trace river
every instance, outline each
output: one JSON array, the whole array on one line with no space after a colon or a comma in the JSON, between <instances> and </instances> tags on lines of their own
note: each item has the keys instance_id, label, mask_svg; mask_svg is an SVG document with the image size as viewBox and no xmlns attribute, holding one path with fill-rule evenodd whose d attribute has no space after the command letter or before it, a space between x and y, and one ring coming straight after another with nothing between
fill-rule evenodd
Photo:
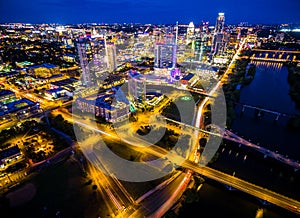
<instances>
[{"instance_id":1,"label":"river","mask_svg":"<svg viewBox=\"0 0 300 218\"><path fill-rule=\"evenodd\" d=\"M242 88L240 98L240 103L255 106L274 111L291 115L296 114L300 115L300 111L295 108L295 104L291 99L289 95L289 85L287 79L288 75L288 71L287 67L277 63L260 62L256 62L256 74L251 84ZM290 157L297 160L300 160L300 155L299 148L300 144L299 137L299 133L295 132L292 132L286 128L286 123L289 118L281 116L278 121L274 124L274 120L276 119L276 115L267 113L265 113L263 118L257 119L254 118L254 109L246 109L242 117L241 114L241 107L236 107L236 118L233 123L232 128L234 132L238 132L238 135L257 143L264 147Z\"/></svg>"},{"instance_id":2,"label":"river","mask_svg":"<svg viewBox=\"0 0 300 218\"><path fill-rule=\"evenodd\" d=\"M300 200L300 192L299 188L300 180L300 171L295 172L293 168L270 158L266 158L261 154L249 148L240 147L235 143L228 141L224 141L225 145L220 148L218 159L213 163L209 164L209 166L261 186L272 190L295 199ZM285 155L296 160L300 160L299 145L300 147L299 133L290 131L286 127L286 123L289 118L280 116L278 121L275 121L277 115L264 113L263 117L255 118L253 109L246 109L242 114L242 107L238 104L235 109L236 117L231 127L231 131L248 140L261 146ZM259 62L255 62L256 68L256 75L251 83L241 89L240 103L255 106L274 111L287 114L300 114L300 111L295 108L295 104L291 99L289 95L288 72L287 67L277 63ZM255 217L257 208L264 208L264 217L291 217L292 215L274 206L267 207L257 200L254 200L247 195L236 191L230 191L220 187L214 183L205 183L200 193L203 198L200 203L191 206L190 210L196 209L211 212L213 217L227 215L223 217Z\"/></svg>"}]
</instances>

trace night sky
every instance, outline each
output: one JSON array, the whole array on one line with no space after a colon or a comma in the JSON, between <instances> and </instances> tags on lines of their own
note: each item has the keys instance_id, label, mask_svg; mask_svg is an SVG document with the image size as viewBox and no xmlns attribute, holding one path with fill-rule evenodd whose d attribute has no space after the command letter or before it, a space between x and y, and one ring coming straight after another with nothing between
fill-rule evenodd
<instances>
[{"instance_id":1,"label":"night sky","mask_svg":"<svg viewBox=\"0 0 300 218\"><path fill-rule=\"evenodd\" d=\"M202 20L206 20L214 24L218 12L224 12L226 17L226 24L233 24L243 22L268 24L291 23L300 23L300 0L202 0L0 0L0 22L18 22L41 23L59 23L64 24L89 22L106 23L132 23L153 23L158 24L179 22L180 23L188 23L192 21L197 24Z\"/></svg>"}]
</instances>

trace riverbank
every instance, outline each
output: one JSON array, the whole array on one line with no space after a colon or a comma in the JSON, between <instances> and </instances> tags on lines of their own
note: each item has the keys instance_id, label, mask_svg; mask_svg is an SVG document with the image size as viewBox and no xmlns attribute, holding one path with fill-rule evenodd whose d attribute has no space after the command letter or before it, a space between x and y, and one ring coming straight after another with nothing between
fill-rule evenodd
<instances>
[{"instance_id":1,"label":"riverbank","mask_svg":"<svg viewBox=\"0 0 300 218\"><path fill-rule=\"evenodd\" d=\"M226 84L223 85L223 91L225 96L227 108L227 127L230 128L235 117L235 113L234 108L236 103L239 102L241 89L245 86L250 84L254 78L256 72L256 68L255 65L250 64L250 56L252 55L251 51L246 50L243 52L243 56L247 56L247 58L242 58L237 60L235 66L235 67L232 71L233 73L228 76L228 80Z\"/></svg>"}]
</instances>

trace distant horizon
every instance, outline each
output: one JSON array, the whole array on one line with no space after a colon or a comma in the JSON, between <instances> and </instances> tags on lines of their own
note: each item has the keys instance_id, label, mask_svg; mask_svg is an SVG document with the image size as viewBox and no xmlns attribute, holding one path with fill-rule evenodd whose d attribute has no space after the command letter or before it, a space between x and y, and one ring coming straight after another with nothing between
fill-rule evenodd
<instances>
[{"instance_id":1,"label":"distant horizon","mask_svg":"<svg viewBox=\"0 0 300 218\"><path fill-rule=\"evenodd\" d=\"M47 25L51 24L58 25L87 25L85 24L94 25L117 25L115 24L124 25L130 24L135 25L176 25L176 21L172 23L157 23L129 22L90 22L70 23L50 22L23 22L19 21L21 22L0 22L0 25L17 24L39 25L47 24ZM242 23L248 23L246 24L250 26L261 25L266 25L277 26L285 24L290 25L300 25L300 22L286 23L285 22L279 23L252 23L245 21L240 21L242 22L232 23L225 23L225 26L236 25L238 25ZM188 22L180 23L180 22L177 24L182 25L187 25L190 23ZM202 22L195 22L191 20L190 22L192 22L196 25L200 24ZM213 22L211 22L207 21L209 22L209 26L213 26L216 24Z\"/></svg>"},{"instance_id":2,"label":"distant horizon","mask_svg":"<svg viewBox=\"0 0 300 218\"><path fill-rule=\"evenodd\" d=\"M0 23L33 23L37 24L42 23L77 24L88 23L93 23L97 20L97 23L120 23L163 24L171 24L177 21L180 23L188 23L192 21L199 24L203 20L208 21L214 25L219 12L225 12L225 24L233 24L241 22L247 22L253 24L266 24L273 25L284 23L300 23L300 15L299 11L300 5L300 0L288 0L284 2L277 0L253 0L250 2L247 0L212 0L208 1L200 0L187 0L183 1L179 0L141 0L139 1L131 0L35 0L25 1L27 0L11 0L7 1L0 1Z\"/></svg>"}]
</instances>

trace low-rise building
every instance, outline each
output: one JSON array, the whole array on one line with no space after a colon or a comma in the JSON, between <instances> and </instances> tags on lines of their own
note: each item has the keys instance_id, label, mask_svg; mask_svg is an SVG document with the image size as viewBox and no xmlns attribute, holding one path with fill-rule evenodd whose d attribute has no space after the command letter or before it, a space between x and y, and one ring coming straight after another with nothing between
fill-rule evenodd
<instances>
[{"instance_id":1,"label":"low-rise building","mask_svg":"<svg viewBox=\"0 0 300 218\"><path fill-rule=\"evenodd\" d=\"M84 112L93 114L97 117L104 118L106 121L113 122L123 118L128 117L129 113L129 104L128 102L120 101L117 100L113 101L115 96L114 94L112 95L106 95L99 97L95 99L88 98L77 98L76 101L76 108Z\"/></svg>"},{"instance_id":2,"label":"low-rise building","mask_svg":"<svg viewBox=\"0 0 300 218\"><path fill-rule=\"evenodd\" d=\"M51 77L52 76L60 73L59 67L55 65L51 64L43 63L45 64L30 66L27 71L29 75L32 75L36 77L47 78Z\"/></svg>"},{"instance_id":3,"label":"low-rise building","mask_svg":"<svg viewBox=\"0 0 300 218\"><path fill-rule=\"evenodd\" d=\"M23 98L21 99L7 103L8 104L1 105L0 110L0 117L4 116L8 114L9 114L18 118L24 118L28 113L33 114L39 111L40 107L39 103L34 102L26 98Z\"/></svg>"},{"instance_id":4,"label":"low-rise building","mask_svg":"<svg viewBox=\"0 0 300 218\"><path fill-rule=\"evenodd\" d=\"M3 89L1 90L0 91L0 105L2 104L6 104L10 102L15 101L16 99L15 93L9 90Z\"/></svg>"},{"instance_id":5,"label":"low-rise building","mask_svg":"<svg viewBox=\"0 0 300 218\"><path fill-rule=\"evenodd\" d=\"M196 78L196 76L192 73L190 73L188 74L181 79L180 82L184 85L191 85Z\"/></svg>"},{"instance_id":6,"label":"low-rise building","mask_svg":"<svg viewBox=\"0 0 300 218\"><path fill-rule=\"evenodd\" d=\"M63 88L69 91L74 91L79 82L79 80L73 77L71 77L66 79L55 81L56 82L51 82L50 85L51 89L54 89ZM71 90L72 89L74 90Z\"/></svg>"},{"instance_id":7,"label":"low-rise building","mask_svg":"<svg viewBox=\"0 0 300 218\"><path fill-rule=\"evenodd\" d=\"M21 157L22 159L22 153L18 146L17 145L0 151L0 170L3 169L5 169L5 166L9 165L8 164L12 165L13 163L18 161Z\"/></svg>"},{"instance_id":8,"label":"low-rise building","mask_svg":"<svg viewBox=\"0 0 300 218\"><path fill-rule=\"evenodd\" d=\"M56 88L54 89L49 89L45 91L45 96L49 99L53 100L65 97L71 97L73 96L73 92L71 92L65 89L61 88Z\"/></svg>"}]
</instances>

